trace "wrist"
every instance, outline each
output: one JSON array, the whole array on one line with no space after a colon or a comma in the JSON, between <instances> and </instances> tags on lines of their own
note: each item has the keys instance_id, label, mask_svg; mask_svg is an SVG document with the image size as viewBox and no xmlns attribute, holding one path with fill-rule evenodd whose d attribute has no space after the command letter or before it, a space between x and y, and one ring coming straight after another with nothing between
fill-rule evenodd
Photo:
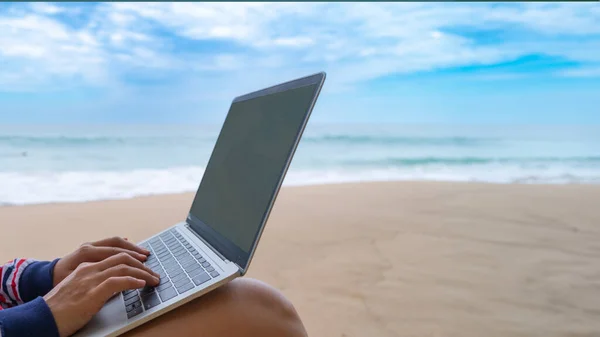
<instances>
[{"instance_id":1,"label":"wrist","mask_svg":"<svg viewBox=\"0 0 600 337\"><path fill-rule=\"evenodd\" d=\"M53 296L53 292L48 293L43 299L48 309L52 316L53 321L56 328L57 336L59 337L66 336L61 328L61 322L65 323L64 322L62 317L63 305L65 303L60 303L60 301L56 301L55 296Z\"/></svg>"},{"instance_id":2,"label":"wrist","mask_svg":"<svg viewBox=\"0 0 600 337\"><path fill-rule=\"evenodd\" d=\"M64 279L67 275L62 275L65 274L61 271L65 269L63 265L65 262L65 260L61 258L62 259L56 259L52 270L52 281L53 287L54 287Z\"/></svg>"}]
</instances>

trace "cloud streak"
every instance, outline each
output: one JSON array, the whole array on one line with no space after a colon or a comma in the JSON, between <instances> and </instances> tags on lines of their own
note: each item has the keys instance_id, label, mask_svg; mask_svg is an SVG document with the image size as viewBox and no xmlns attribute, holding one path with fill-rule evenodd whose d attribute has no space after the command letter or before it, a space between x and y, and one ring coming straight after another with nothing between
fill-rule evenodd
<instances>
[{"instance_id":1,"label":"cloud streak","mask_svg":"<svg viewBox=\"0 0 600 337\"><path fill-rule=\"evenodd\" d=\"M240 78L240 74L265 80L279 76L293 76L324 69L330 73L330 87L341 89L386 76L448 69L467 66L487 66L511 61L529 55L543 55L576 63L576 69L555 71L554 76L597 76L600 65L600 8L594 4L576 3L477 4L469 3L430 4L406 3L103 3L86 8L86 17L74 23L75 13L84 13L75 5L44 4L4 6L7 10L0 11L0 62L6 66L0 69L0 91L42 90L76 85L97 86L124 85L135 76L183 76L200 80L215 72L228 81Z\"/></svg>"}]
</instances>

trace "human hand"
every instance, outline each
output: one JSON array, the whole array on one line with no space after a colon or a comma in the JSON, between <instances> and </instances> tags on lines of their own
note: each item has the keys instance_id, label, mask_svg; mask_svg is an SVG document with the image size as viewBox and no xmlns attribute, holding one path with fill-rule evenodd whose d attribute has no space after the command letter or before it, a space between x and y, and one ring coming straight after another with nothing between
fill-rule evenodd
<instances>
[{"instance_id":1,"label":"human hand","mask_svg":"<svg viewBox=\"0 0 600 337\"><path fill-rule=\"evenodd\" d=\"M67 277L49 292L44 298L53 315L61 337L71 336L89 322L92 318L114 294L131 289L137 289L146 286L156 286L159 282L159 276L128 253L119 253L101 261L93 263L85 262L78 265L74 272L70 273Z\"/></svg>"},{"instance_id":2,"label":"human hand","mask_svg":"<svg viewBox=\"0 0 600 337\"><path fill-rule=\"evenodd\" d=\"M58 284L74 271L80 264L88 262L98 262L120 253L125 253L142 262L146 260L150 252L120 237L113 237L94 242L84 244L72 253L60 259L55 266L54 270L53 283L54 287Z\"/></svg>"}]
</instances>

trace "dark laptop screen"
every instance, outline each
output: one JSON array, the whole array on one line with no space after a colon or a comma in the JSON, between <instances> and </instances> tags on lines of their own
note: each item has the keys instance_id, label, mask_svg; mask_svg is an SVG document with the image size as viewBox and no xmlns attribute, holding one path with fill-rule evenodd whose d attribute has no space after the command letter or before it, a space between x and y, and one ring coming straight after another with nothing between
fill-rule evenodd
<instances>
[{"instance_id":1,"label":"dark laptop screen","mask_svg":"<svg viewBox=\"0 0 600 337\"><path fill-rule=\"evenodd\" d=\"M190 211L192 228L199 229L202 235L214 240L237 253L227 257L235 262L244 263L253 247L266 215L274 198L289 157L292 153L320 83L311 84L232 103Z\"/></svg>"}]
</instances>

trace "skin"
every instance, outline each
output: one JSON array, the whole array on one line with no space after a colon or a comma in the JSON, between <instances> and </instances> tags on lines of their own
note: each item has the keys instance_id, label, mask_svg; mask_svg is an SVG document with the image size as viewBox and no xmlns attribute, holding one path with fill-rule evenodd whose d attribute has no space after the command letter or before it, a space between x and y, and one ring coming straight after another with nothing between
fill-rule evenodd
<instances>
[{"instance_id":1,"label":"skin","mask_svg":"<svg viewBox=\"0 0 600 337\"><path fill-rule=\"evenodd\" d=\"M283 296L278 290L260 281L245 277L236 279L221 287L177 309L159 317L127 333L122 337L162 337L166 336L183 337L306 337L307 333L296 311L290 301Z\"/></svg>"},{"instance_id":2,"label":"skin","mask_svg":"<svg viewBox=\"0 0 600 337\"><path fill-rule=\"evenodd\" d=\"M124 335L124 337L156 337L160 336L197 337L235 336L240 337L260 336L267 337L306 337L307 333L293 305L277 290L263 282L241 277L219 288ZM84 244L74 252L64 257L56 264L54 272L54 288L44 298L54 316L61 337L69 337L88 323L91 319L114 294L125 290L157 285L160 277L143 264L150 252L119 237Z\"/></svg>"},{"instance_id":3,"label":"skin","mask_svg":"<svg viewBox=\"0 0 600 337\"><path fill-rule=\"evenodd\" d=\"M54 271L54 287L62 281L76 269L81 263L90 263L99 262L118 254L123 253L127 254L141 262L145 262L150 252L130 242L125 238L117 237L113 237L98 241L82 244L77 250L61 259L57 264Z\"/></svg>"},{"instance_id":4,"label":"skin","mask_svg":"<svg viewBox=\"0 0 600 337\"><path fill-rule=\"evenodd\" d=\"M54 272L54 287L44 298L54 317L61 337L66 337L72 335L90 321L93 317L114 294L125 290L141 288L145 286L156 286L159 282L159 276L143 264L149 252L121 238L113 238L85 244L74 252L66 256L56 264Z\"/></svg>"}]
</instances>

